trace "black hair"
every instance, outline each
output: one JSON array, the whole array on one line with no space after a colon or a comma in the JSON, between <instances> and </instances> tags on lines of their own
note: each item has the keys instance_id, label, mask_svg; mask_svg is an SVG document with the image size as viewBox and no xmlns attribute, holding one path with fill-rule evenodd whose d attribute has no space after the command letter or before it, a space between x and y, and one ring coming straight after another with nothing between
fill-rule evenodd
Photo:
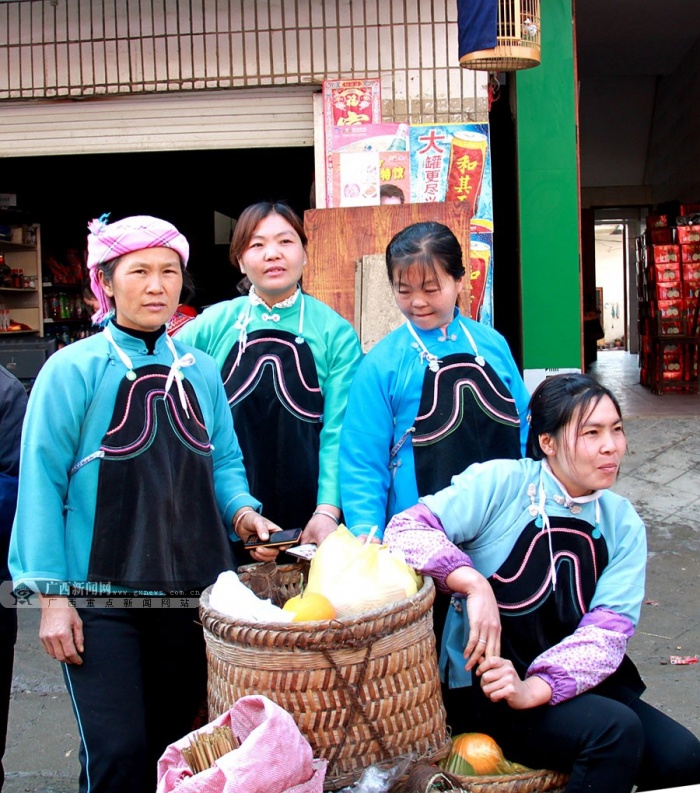
<instances>
[{"instance_id":1,"label":"black hair","mask_svg":"<svg viewBox=\"0 0 700 793\"><path fill-rule=\"evenodd\" d=\"M238 219L234 228L229 251L229 259L234 266L239 268L239 259L247 248L259 224L270 215L276 214L280 216L290 225L300 238L303 247L306 248L308 242L302 221L286 201L260 201L245 208Z\"/></svg>"},{"instance_id":2,"label":"black hair","mask_svg":"<svg viewBox=\"0 0 700 793\"><path fill-rule=\"evenodd\" d=\"M382 198L398 198L402 204L405 203L405 195L403 190L397 185L388 183L380 185L380 203Z\"/></svg>"},{"instance_id":3,"label":"black hair","mask_svg":"<svg viewBox=\"0 0 700 793\"><path fill-rule=\"evenodd\" d=\"M437 275L437 266L456 281L465 275L462 247L454 233L445 225L432 221L413 223L396 234L388 244L386 251L387 274L391 284L401 283L403 273L411 266L418 265L423 271L424 280L428 277Z\"/></svg>"},{"instance_id":4,"label":"black hair","mask_svg":"<svg viewBox=\"0 0 700 793\"><path fill-rule=\"evenodd\" d=\"M542 434L556 436L569 424L573 417L577 414L577 430L590 413L606 395L612 401L619 416L623 417L618 401L612 392L589 375L573 373L556 375L547 378L539 384L533 393L529 405L529 430L527 442L527 456L536 460L544 459L545 455L540 445L539 438Z\"/></svg>"}]
</instances>

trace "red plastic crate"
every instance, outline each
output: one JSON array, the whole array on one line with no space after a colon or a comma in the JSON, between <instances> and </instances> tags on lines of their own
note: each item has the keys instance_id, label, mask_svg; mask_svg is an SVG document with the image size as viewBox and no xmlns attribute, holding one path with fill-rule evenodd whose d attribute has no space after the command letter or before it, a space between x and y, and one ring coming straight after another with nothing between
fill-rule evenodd
<instances>
[{"instance_id":1,"label":"red plastic crate","mask_svg":"<svg viewBox=\"0 0 700 793\"><path fill-rule=\"evenodd\" d=\"M660 319L658 323L659 333L662 336L670 336L683 335L685 331L685 321L680 317L679 319Z\"/></svg>"},{"instance_id":2,"label":"red plastic crate","mask_svg":"<svg viewBox=\"0 0 700 793\"><path fill-rule=\"evenodd\" d=\"M668 215L665 214L661 215L647 215L646 220L646 226L648 230L652 229L666 227L669 225L668 219Z\"/></svg>"},{"instance_id":3,"label":"red plastic crate","mask_svg":"<svg viewBox=\"0 0 700 793\"><path fill-rule=\"evenodd\" d=\"M654 271L655 275L654 282L667 282L680 280L681 267L679 261L662 264L654 264Z\"/></svg>"},{"instance_id":4,"label":"red plastic crate","mask_svg":"<svg viewBox=\"0 0 700 793\"><path fill-rule=\"evenodd\" d=\"M647 250L650 261L652 261L656 264L673 263L680 262L680 249L679 245L650 245Z\"/></svg>"},{"instance_id":5,"label":"red plastic crate","mask_svg":"<svg viewBox=\"0 0 700 793\"><path fill-rule=\"evenodd\" d=\"M681 298L676 299L668 300L658 300L657 303L658 312L662 320L682 318L685 307L685 301Z\"/></svg>"},{"instance_id":6,"label":"red plastic crate","mask_svg":"<svg viewBox=\"0 0 700 793\"><path fill-rule=\"evenodd\" d=\"M682 285L680 281L661 281L656 283L655 290L657 300L671 300L678 299L683 297Z\"/></svg>"},{"instance_id":7,"label":"red plastic crate","mask_svg":"<svg viewBox=\"0 0 700 793\"><path fill-rule=\"evenodd\" d=\"M675 234L675 227L652 228L646 232L647 238L647 243L650 245L666 245L676 243Z\"/></svg>"},{"instance_id":8,"label":"red plastic crate","mask_svg":"<svg viewBox=\"0 0 700 793\"><path fill-rule=\"evenodd\" d=\"M700 243L692 243L688 244L680 245L681 257L681 261L685 263L696 263L700 264Z\"/></svg>"},{"instance_id":9,"label":"red plastic crate","mask_svg":"<svg viewBox=\"0 0 700 793\"><path fill-rule=\"evenodd\" d=\"M681 346L680 342L669 341L662 344L661 350L661 354L665 357L671 357L671 358L680 356L681 352Z\"/></svg>"},{"instance_id":10,"label":"red plastic crate","mask_svg":"<svg viewBox=\"0 0 700 793\"><path fill-rule=\"evenodd\" d=\"M684 244L700 243L700 225L695 225L691 226L679 226L677 229L677 243L686 245Z\"/></svg>"},{"instance_id":11,"label":"red plastic crate","mask_svg":"<svg viewBox=\"0 0 700 793\"><path fill-rule=\"evenodd\" d=\"M682 278L685 283L693 283L700 282L700 263L683 263L682 268Z\"/></svg>"}]
</instances>

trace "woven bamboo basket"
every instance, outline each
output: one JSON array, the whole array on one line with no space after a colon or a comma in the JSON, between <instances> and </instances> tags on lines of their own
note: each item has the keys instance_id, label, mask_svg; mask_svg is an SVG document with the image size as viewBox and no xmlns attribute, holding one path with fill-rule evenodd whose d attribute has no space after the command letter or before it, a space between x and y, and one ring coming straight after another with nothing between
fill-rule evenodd
<instances>
[{"instance_id":1,"label":"woven bamboo basket","mask_svg":"<svg viewBox=\"0 0 700 793\"><path fill-rule=\"evenodd\" d=\"M494 776L460 776L446 772L432 765L422 763L414 766L407 779L392 788L392 793L431 793L435 791L450 791L457 793L564 793L569 775L549 770L534 770L513 774Z\"/></svg>"},{"instance_id":2,"label":"woven bamboo basket","mask_svg":"<svg viewBox=\"0 0 700 793\"><path fill-rule=\"evenodd\" d=\"M209 716L211 720L231 707L239 697L252 694L264 694L290 713L310 744L315 756L329 761L324 788L331 791L356 782L365 767L384 760L413 753L426 762L435 762L448 754L451 744L442 700L432 624L432 605L435 594L433 580L426 577L420 591L410 598L352 618L302 623L252 623L234 620L212 609L209 604L210 587L201 594L200 613L207 647ZM269 564L249 565L239 570L239 577L260 597L269 597L278 605L299 592L300 572L308 570L308 564L275 565Z\"/></svg>"}]
</instances>

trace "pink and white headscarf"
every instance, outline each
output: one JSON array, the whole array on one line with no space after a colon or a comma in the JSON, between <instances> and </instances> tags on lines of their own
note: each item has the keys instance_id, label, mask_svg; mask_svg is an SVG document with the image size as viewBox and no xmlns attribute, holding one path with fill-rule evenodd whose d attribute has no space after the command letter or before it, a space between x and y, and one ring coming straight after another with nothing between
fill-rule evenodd
<instances>
[{"instance_id":1,"label":"pink and white headscarf","mask_svg":"<svg viewBox=\"0 0 700 793\"><path fill-rule=\"evenodd\" d=\"M189 254L189 245L185 237L170 223L164 220L150 216L131 216L107 225L108 213L89 222L87 266L89 271L91 287L100 307L91 318L95 324L102 324L112 313L114 309L113 302L104 291L99 280L97 266L130 252L153 247L168 247L176 251L180 257L183 267L187 265Z\"/></svg>"}]
</instances>

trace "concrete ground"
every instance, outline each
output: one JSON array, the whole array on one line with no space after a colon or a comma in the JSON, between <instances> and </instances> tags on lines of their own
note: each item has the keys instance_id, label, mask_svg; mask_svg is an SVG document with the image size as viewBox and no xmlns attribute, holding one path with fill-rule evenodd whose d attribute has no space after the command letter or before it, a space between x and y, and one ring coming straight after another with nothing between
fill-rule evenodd
<instances>
[{"instance_id":1,"label":"concrete ground","mask_svg":"<svg viewBox=\"0 0 700 793\"><path fill-rule=\"evenodd\" d=\"M625 353L605 353L606 363L612 366L604 378L620 396L626 419L629 453L615 490L631 499L646 523L649 537L649 556L645 602L637 631L628 649L647 685L646 700L682 723L700 737L700 664L671 665L670 656L700 656L700 396L666 394L651 398L648 391L635 384L634 369L622 376L613 356ZM38 642L38 614L36 609L20 611L20 632L17 645L8 742L5 758L6 781L3 793L77 793L79 739L58 663L48 658Z\"/></svg>"}]
</instances>

